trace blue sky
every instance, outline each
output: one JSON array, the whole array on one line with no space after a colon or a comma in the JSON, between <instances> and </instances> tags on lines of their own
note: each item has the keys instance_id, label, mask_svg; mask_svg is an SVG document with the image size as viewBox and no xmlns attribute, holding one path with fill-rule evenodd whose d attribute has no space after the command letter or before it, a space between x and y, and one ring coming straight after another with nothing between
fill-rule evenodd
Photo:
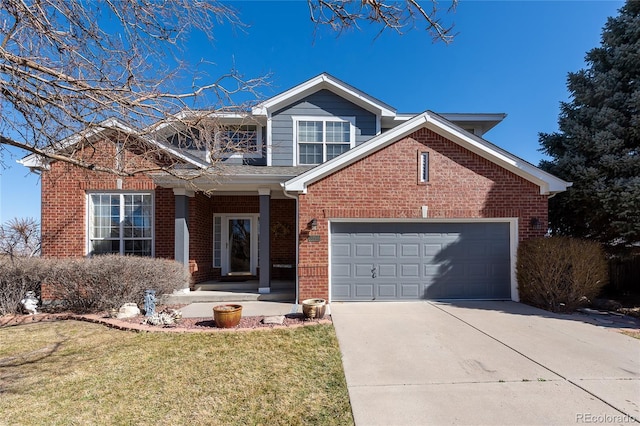
<instances>
[{"instance_id":1,"label":"blue sky","mask_svg":"<svg viewBox=\"0 0 640 426\"><path fill-rule=\"evenodd\" d=\"M539 150L538 133L557 131L559 103L568 99L566 84L567 73L584 67L584 54L599 45L602 28L608 16L615 16L623 1L487 1L461 0L455 13L443 15L443 21L454 23L457 36L452 44L432 43L428 35L419 28L401 35L388 31L376 38L378 29L364 23L360 31L349 31L338 37L326 29L315 30L309 19L306 1L240 2L233 4L239 9L242 20L249 26L242 32L223 25L214 31L216 38L213 47L195 35L190 42L187 59L195 64L202 59L216 64L208 71L213 75L224 73L233 66L248 77L271 73L271 85L261 90L264 97L274 95L322 72L327 72L394 107L400 112L504 112L508 117L485 136L488 140L535 165L543 158ZM39 178L14 162L24 154L11 150L13 156L4 154L3 161L9 168L0 171L0 223L15 217L40 217L40 195Z\"/></svg>"}]
</instances>

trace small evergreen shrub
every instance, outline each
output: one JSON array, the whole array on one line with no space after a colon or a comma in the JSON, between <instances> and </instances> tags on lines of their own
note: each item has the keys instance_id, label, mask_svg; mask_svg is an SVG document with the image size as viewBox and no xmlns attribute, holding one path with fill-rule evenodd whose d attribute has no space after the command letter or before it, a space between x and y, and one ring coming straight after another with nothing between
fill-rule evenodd
<instances>
[{"instance_id":1,"label":"small evergreen shrub","mask_svg":"<svg viewBox=\"0 0 640 426\"><path fill-rule=\"evenodd\" d=\"M37 257L29 258L15 257L12 261L8 256L4 257L0 256L0 315L16 314L22 312L22 308L20 302L25 296L27 291L33 291L40 297L41 283L46 271L45 262L43 259Z\"/></svg>"},{"instance_id":2,"label":"small evergreen shrub","mask_svg":"<svg viewBox=\"0 0 640 426\"><path fill-rule=\"evenodd\" d=\"M604 251L599 243L566 237L553 237L549 238L536 238L522 242L518 248L517 273L520 299L525 303L555 312L564 311L571 311L596 297L608 282L608 269Z\"/></svg>"},{"instance_id":3,"label":"small evergreen shrub","mask_svg":"<svg viewBox=\"0 0 640 426\"><path fill-rule=\"evenodd\" d=\"M174 260L129 256L106 255L85 259L61 259L53 261L47 277L47 283L51 283L53 299L62 302L63 306L75 312L96 312L119 307L124 303L133 302L142 307L144 300L144 290L149 289L155 290L158 298L161 294L171 293L176 289L188 287L190 279L188 268Z\"/></svg>"}]
</instances>

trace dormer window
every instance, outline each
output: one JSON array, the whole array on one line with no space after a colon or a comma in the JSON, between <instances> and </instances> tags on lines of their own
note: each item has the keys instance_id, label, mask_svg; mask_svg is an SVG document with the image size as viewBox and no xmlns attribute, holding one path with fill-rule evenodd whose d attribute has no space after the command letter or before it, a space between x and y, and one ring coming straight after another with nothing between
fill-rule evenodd
<instances>
[{"instance_id":1,"label":"dormer window","mask_svg":"<svg viewBox=\"0 0 640 426\"><path fill-rule=\"evenodd\" d=\"M296 139L297 155L297 163L300 165L310 165L323 163L332 159L347 151L355 145L355 133L354 118L326 117L294 117L294 135Z\"/></svg>"}]
</instances>

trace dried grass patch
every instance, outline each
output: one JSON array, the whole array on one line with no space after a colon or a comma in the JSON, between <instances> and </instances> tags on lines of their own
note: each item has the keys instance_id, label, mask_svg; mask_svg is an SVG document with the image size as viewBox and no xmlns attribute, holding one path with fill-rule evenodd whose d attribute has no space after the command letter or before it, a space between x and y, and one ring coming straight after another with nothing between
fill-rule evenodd
<instances>
[{"instance_id":1,"label":"dried grass patch","mask_svg":"<svg viewBox=\"0 0 640 426\"><path fill-rule=\"evenodd\" d=\"M339 348L333 327L329 325L240 333L189 333L185 334L129 333L108 329L100 325L71 321L18 326L0 329L0 411L8 424L191 424L195 425L242 424L282 425L311 424L353 424Z\"/></svg>"}]
</instances>

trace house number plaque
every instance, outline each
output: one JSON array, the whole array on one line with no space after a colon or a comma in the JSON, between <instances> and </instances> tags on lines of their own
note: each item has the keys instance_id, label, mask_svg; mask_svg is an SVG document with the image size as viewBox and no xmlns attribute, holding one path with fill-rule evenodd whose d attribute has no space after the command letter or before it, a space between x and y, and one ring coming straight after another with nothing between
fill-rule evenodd
<instances>
[{"instance_id":1,"label":"house number plaque","mask_svg":"<svg viewBox=\"0 0 640 426\"><path fill-rule=\"evenodd\" d=\"M319 235L312 235L308 236L308 242L319 242L321 239Z\"/></svg>"}]
</instances>

